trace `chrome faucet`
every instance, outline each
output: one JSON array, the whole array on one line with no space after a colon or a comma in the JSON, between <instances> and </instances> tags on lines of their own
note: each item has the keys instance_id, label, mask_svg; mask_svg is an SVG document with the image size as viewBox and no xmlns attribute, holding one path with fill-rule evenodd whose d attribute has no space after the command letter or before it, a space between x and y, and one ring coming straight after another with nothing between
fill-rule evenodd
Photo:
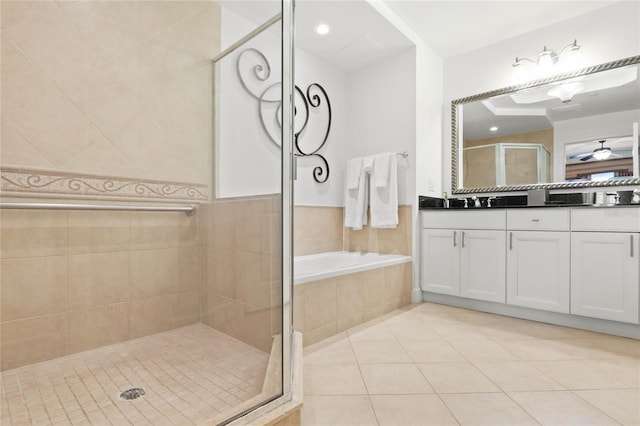
<instances>
[{"instance_id":1,"label":"chrome faucet","mask_svg":"<svg viewBox=\"0 0 640 426\"><path fill-rule=\"evenodd\" d=\"M633 192L633 196L631 202L631 203L636 204L640 204L640 189L634 189Z\"/></svg>"},{"instance_id":2,"label":"chrome faucet","mask_svg":"<svg viewBox=\"0 0 640 426\"><path fill-rule=\"evenodd\" d=\"M490 208L491 206L491 202L494 200L496 200L496 197L488 197L487 202L487 208Z\"/></svg>"},{"instance_id":3,"label":"chrome faucet","mask_svg":"<svg viewBox=\"0 0 640 426\"><path fill-rule=\"evenodd\" d=\"M464 198L464 207L465 209L468 208L468 199L466 198Z\"/></svg>"},{"instance_id":4,"label":"chrome faucet","mask_svg":"<svg viewBox=\"0 0 640 426\"><path fill-rule=\"evenodd\" d=\"M471 198L474 203L474 207L476 208L480 208L481 206L481 204L479 198L476 196L472 196Z\"/></svg>"}]
</instances>

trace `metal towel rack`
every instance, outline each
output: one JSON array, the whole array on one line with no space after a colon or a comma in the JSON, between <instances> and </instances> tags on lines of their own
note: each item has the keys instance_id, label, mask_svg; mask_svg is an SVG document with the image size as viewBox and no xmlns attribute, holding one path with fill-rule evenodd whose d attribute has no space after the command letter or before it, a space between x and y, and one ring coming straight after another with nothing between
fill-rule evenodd
<instances>
[{"instance_id":1,"label":"metal towel rack","mask_svg":"<svg viewBox=\"0 0 640 426\"><path fill-rule=\"evenodd\" d=\"M45 203L15 202L0 202L0 209L23 209L46 210L66 210L119 211L138 211L161 212L182 212L190 216L194 214L196 210L196 206L146 206L136 205L82 204L67 204Z\"/></svg>"},{"instance_id":2,"label":"metal towel rack","mask_svg":"<svg viewBox=\"0 0 640 426\"><path fill-rule=\"evenodd\" d=\"M396 155L400 156L404 158L407 158L409 154L407 151L404 151L400 152L396 152Z\"/></svg>"}]
</instances>

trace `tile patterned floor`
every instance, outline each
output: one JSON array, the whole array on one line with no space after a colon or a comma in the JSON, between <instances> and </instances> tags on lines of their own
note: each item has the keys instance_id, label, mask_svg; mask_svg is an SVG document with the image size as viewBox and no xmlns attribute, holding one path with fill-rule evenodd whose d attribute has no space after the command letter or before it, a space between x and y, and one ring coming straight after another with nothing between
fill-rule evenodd
<instances>
[{"instance_id":1,"label":"tile patterned floor","mask_svg":"<svg viewBox=\"0 0 640 426\"><path fill-rule=\"evenodd\" d=\"M377 425L509 425L640 425L640 341L428 303L410 306L306 348L304 358L304 405L302 411L302 426Z\"/></svg>"},{"instance_id":2,"label":"tile patterned floor","mask_svg":"<svg viewBox=\"0 0 640 426\"><path fill-rule=\"evenodd\" d=\"M233 410L235 406L259 394L262 390L269 355L227 335L201 324L190 326L37 364L2 372L2 392L0 401L1 425L145 425L185 425L196 424ZM124 401L119 398L120 392L132 387L144 387L147 393L134 401Z\"/></svg>"}]
</instances>

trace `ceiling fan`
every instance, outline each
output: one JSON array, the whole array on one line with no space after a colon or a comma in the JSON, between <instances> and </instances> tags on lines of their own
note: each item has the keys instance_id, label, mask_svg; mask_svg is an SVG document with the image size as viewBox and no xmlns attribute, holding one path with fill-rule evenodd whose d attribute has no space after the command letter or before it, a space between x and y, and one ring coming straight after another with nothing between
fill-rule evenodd
<instances>
[{"instance_id":1,"label":"ceiling fan","mask_svg":"<svg viewBox=\"0 0 640 426\"><path fill-rule=\"evenodd\" d=\"M610 147L605 147L604 144L608 140L599 140L600 146L591 152L589 152L573 155L568 158L573 159L578 159L581 161L588 161L593 159L598 160L605 160L610 158L614 158L623 157L623 155L620 155L631 151L628 150L612 151Z\"/></svg>"}]
</instances>

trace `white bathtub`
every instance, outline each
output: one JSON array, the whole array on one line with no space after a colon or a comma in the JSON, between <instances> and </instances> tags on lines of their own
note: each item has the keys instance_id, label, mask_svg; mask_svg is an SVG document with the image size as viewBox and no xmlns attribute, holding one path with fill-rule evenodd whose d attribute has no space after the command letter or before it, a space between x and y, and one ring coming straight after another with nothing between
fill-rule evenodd
<instances>
[{"instance_id":1,"label":"white bathtub","mask_svg":"<svg viewBox=\"0 0 640 426\"><path fill-rule=\"evenodd\" d=\"M294 284L300 284L332 277L336 276L349 274L409 262L413 259L409 256L389 254L351 252L329 252L304 256L298 256L294 258Z\"/></svg>"}]
</instances>

